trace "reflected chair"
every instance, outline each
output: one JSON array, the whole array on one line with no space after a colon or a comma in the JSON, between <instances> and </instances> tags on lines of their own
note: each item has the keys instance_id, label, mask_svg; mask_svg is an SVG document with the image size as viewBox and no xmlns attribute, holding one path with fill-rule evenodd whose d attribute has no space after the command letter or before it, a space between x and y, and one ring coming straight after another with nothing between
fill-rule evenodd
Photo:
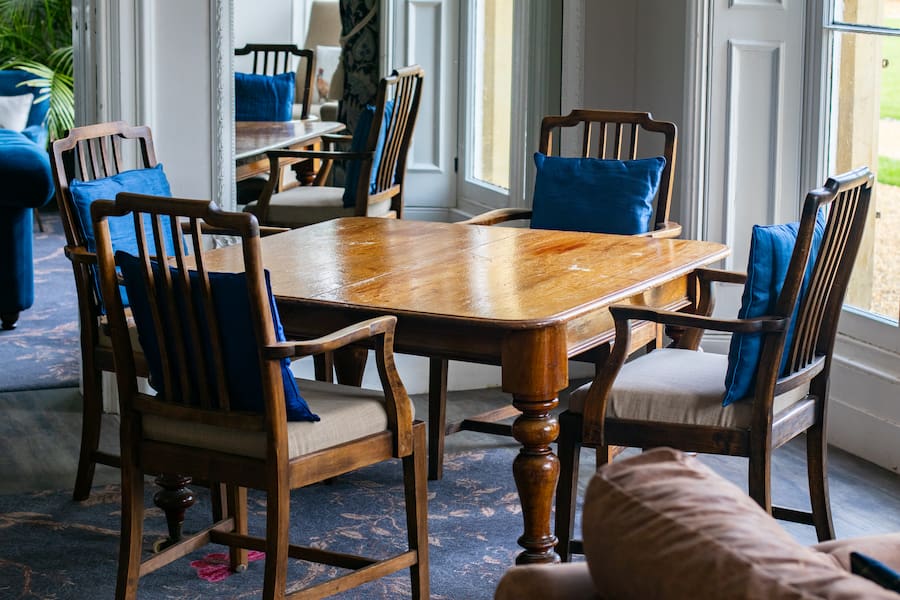
<instances>
[{"instance_id":1,"label":"reflected chair","mask_svg":"<svg viewBox=\"0 0 900 600\"><path fill-rule=\"evenodd\" d=\"M542 120L538 150L534 209L508 208L493 210L466 220L464 224L491 225L527 220L533 228L624 234L664 238L679 237L682 229L680 224L668 220L676 161L677 129L674 123L656 120L647 112L577 109L564 116L547 115ZM518 415L518 411L508 406L446 425L446 397L448 362L445 358L431 357L430 363L429 408L429 478L441 479L444 436L465 430L511 436L511 427L499 422ZM554 170L544 157L558 156L560 143L554 139L555 134L577 137L579 153L554 163L570 171ZM573 358L581 361L602 364L610 351L607 345ZM634 335L645 343L655 344L657 329L643 324ZM604 195L599 188L627 189L633 200L621 205L612 194ZM626 176L610 177L606 171L612 161L622 161L616 168L626 170ZM646 182L658 176L655 186ZM602 167L599 171L591 172L593 166Z\"/></svg>"},{"instance_id":2,"label":"reflected chair","mask_svg":"<svg viewBox=\"0 0 900 600\"><path fill-rule=\"evenodd\" d=\"M225 213L211 202L120 193L115 201L99 200L92 205L102 288L110 321L121 407L122 525L116 598L136 598L139 578L210 542L228 546L232 571L243 571L248 565L247 549L265 552L263 598L284 598L286 593L288 557L338 567L351 572L303 589L303 597L324 597L409 567L413 598L429 598L424 423L413 421L413 407L396 370L392 351L396 317L372 318L315 340L285 342L267 271L263 271L257 219L248 213ZM378 559L289 544L291 490L391 459L402 459L408 548L390 557ZM204 481L216 482L223 501L220 518L209 527L142 561L145 474L184 471ZM363 343L374 344L382 390L375 391L314 381L296 382L289 368L289 359ZM215 260L202 249L201 230L240 238L243 258L227 266L227 273L209 270ZM142 394L136 387L137 353L120 291L123 281L155 394ZM262 490L266 496L265 536L248 535L247 488ZM115 216L130 224L137 242L137 255L113 250L109 220ZM190 224L184 238L178 222Z\"/></svg>"},{"instance_id":3,"label":"reflected chair","mask_svg":"<svg viewBox=\"0 0 900 600\"><path fill-rule=\"evenodd\" d=\"M349 151L274 150L267 153L270 164L268 181L258 201L249 203L244 210L255 214L262 224L294 228L345 216L402 217L406 161L419 108L424 71L414 64L400 69L380 81L374 105L363 111L356 126ZM282 169L293 162L309 159L323 160L312 186L297 186L278 192ZM324 186L333 161L346 160L346 183L344 188ZM328 136L328 140L345 139L340 136Z\"/></svg>"},{"instance_id":4,"label":"reflected chair","mask_svg":"<svg viewBox=\"0 0 900 600\"><path fill-rule=\"evenodd\" d=\"M294 105L299 105L300 109L299 119L308 119L311 97L314 52L310 49L302 49L293 44L247 44L243 47L234 50L235 56L245 56L250 55L253 60L251 73L261 75L276 75L296 71ZM294 59L300 59L295 68Z\"/></svg>"},{"instance_id":5,"label":"reflected chair","mask_svg":"<svg viewBox=\"0 0 900 600\"><path fill-rule=\"evenodd\" d=\"M563 560L583 551L581 540L572 540L580 447L597 448L598 465L606 463L610 446L648 448L667 445L684 451L749 457L749 495L773 517L814 525L820 541L834 538L827 483L826 438L827 399L832 352L844 296L863 232L874 179L868 169L862 168L833 178L806 196L799 224L754 227L748 274L706 269L696 271L701 293L697 315L629 306L611 306L616 332L612 354L593 381L572 393L569 408L560 415L559 456L562 468L556 498L557 549ZM770 476L772 451L805 432L811 512L772 505ZM654 350L625 364L634 320L686 328L676 347ZM740 317L732 320L712 318L712 282L746 283ZM729 356L697 351L704 329L733 333Z\"/></svg>"}]
</instances>

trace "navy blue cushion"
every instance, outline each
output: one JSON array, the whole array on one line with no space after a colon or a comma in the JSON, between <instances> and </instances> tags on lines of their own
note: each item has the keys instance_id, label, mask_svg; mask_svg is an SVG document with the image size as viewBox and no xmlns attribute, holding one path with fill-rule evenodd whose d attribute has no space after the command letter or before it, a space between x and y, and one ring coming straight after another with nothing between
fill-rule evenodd
<instances>
[{"instance_id":1,"label":"navy blue cushion","mask_svg":"<svg viewBox=\"0 0 900 600\"><path fill-rule=\"evenodd\" d=\"M765 226L754 225L752 232L746 282L738 315L741 319L759 317L773 314L782 289L796 241L799 222L789 224ZM754 392L756 372L761 358L763 336L759 334L734 334L731 340L728 357L728 366L725 383L726 393L723 399L723 406L749 396ZM785 348L789 348L793 337L795 317L808 286L810 276L818 253L825 227L825 212L820 210L817 220L806 272L798 301L793 313L785 341ZM780 368L785 369L789 352L784 351Z\"/></svg>"},{"instance_id":2,"label":"navy blue cushion","mask_svg":"<svg viewBox=\"0 0 900 600\"><path fill-rule=\"evenodd\" d=\"M536 174L531 228L631 235L648 232L653 206L665 160L662 156L627 161L590 158L579 158L548 156L538 152L534 155Z\"/></svg>"},{"instance_id":3,"label":"navy blue cushion","mask_svg":"<svg viewBox=\"0 0 900 600\"><path fill-rule=\"evenodd\" d=\"M881 562L875 559L860 553L850 552L851 571L853 574L861 576L874 582L886 589L900 593L900 574Z\"/></svg>"},{"instance_id":4,"label":"navy blue cushion","mask_svg":"<svg viewBox=\"0 0 900 600\"><path fill-rule=\"evenodd\" d=\"M376 190L377 172L381 161L388 128L392 117L394 101L390 100L385 103L384 116L381 124L374 154L369 183L369 192L373 194ZM352 152L366 152L368 138L375 114L375 106L367 105L360 113L352 138L351 147ZM360 175L361 163L357 160L351 160L347 166L343 202L344 208L353 208L356 203L356 190Z\"/></svg>"},{"instance_id":5,"label":"navy blue cushion","mask_svg":"<svg viewBox=\"0 0 900 600\"><path fill-rule=\"evenodd\" d=\"M272 76L243 73L235 73L235 121L289 121L292 117L295 89L295 72L288 72Z\"/></svg>"},{"instance_id":6,"label":"navy blue cushion","mask_svg":"<svg viewBox=\"0 0 900 600\"><path fill-rule=\"evenodd\" d=\"M90 211L91 204L98 199L114 200L119 192L128 192L160 196L171 196L170 188L161 163L153 168L124 171L111 177L85 181L73 179L69 185L77 219L89 251L97 251ZM108 218L108 221L113 248L135 254L139 251L134 237L133 217L129 216ZM164 232L164 239L167 250L170 254L174 248L168 216L161 219ZM149 219L145 219L144 228L148 241L153 248L154 242L152 224ZM123 302L128 305L127 294L123 294ZM97 282L99 292L99 280Z\"/></svg>"},{"instance_id":7,"label":"navy blue cushion","mask_svg":"<svg viewBox=\"0 0 900 600\"><path fill-rule=\"evenodd\" d=\"M231 409L262 413L264 408L257 342L250 318L250 297L245 273L208 273L214 312L213 317L219 325L226 380ZM140 258L118 250L115 262L121 269L129 296L140 343L147 360L151 386L160 391L162 387L162 366L159 343L154 326ZM288 421L318 421L319 417L312 413L300 394L290 368L290 359L281 359L281 369ZM198 372L199 366L190 336L176 327L173 315L164 313L161 317L167 335L164 341L170 357L174 357L175 332L182 332L188 355L186 368L189 375ZM207 316L204 312L199 318L204 348L200 350L208 357L207 382L214 387L218 377L213 364ZM268 270L265 274L267 292L277 341L285 341L285 336L271 289ZM177 307L181 323L185 323L189 308L184 293L180 292L181 280L175 277ZM203 306L199 276L193 270L190 274L192 300L195 306ZM197 378L190 377L191 385L199 385ZM154 270L159 268L154 261Z\"/></svg>"}]
</instances>

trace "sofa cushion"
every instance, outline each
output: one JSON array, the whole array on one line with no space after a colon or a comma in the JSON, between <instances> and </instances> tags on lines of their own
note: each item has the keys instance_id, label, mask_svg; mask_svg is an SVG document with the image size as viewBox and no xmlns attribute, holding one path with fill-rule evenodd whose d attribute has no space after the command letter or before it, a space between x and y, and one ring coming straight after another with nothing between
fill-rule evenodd
<instances>
[{"instance_id":1,"label":"sofa cushion","mask_svg":"<svg viewBox=\"0 0 900 600\"><path fill-rule=\"evenodd\" d=\"M583 562L557 564L516 566L509 568L499 582L493 600L520 600L532 598L543 600L590 600L603 598L595 589L587 564Z\"/></svg>"},{"instance_id":2,"label":"sofa cushion","mask_svg":"<svg viewBox=\"0 0 900 600\"><path fill-rule=\"evenodd\" d=\"M665 160L662 156L628 161L548 156L538 152L534 156L536 171L531 227L537 229L549 229L631 235L649 231L653 206Z\"/></svg>"},{"instance_id":3,"label":"sofa cushion","mask_svg":"<svg viewBox=\"0 0 900 600\"><path fill-rule=\"evenodd\" d=\"M844 539L823 542L811 547L820 552L826 553L835 558L845 570L850 571L851 567L850 556L851 552L860 552L881 562L896 571L900 571L900 532L894 533Z\"/></svg>"},{"instance_id":4,"label":"sofa cushion","mask_svg":"<svg viewBox=\"0 0 900 600\"><path fill-rule=\"evenodd\" d=\"M877 560L863 554L852 552L850 556L851 560L851 569L852 573L863 577L874 582L884 588L893 592L900 593L900 574Z\"/></svg>"},{"instance_id":5,"label":"sofa cushion","mask_svg":"<svg viewBox=\"0 0 900 600\"><path fill-rule=\"evenodd\" d=\"M588 485L584 505L583 534L585 555L596 587L607 597L653 599L743 598L792 599L815 598L834 599L867 598L896 600L896 596L875 584L845 571L834 558L799 544L745 493L701 464L698 459L664 447L604 466Z\"/></svg>"},{"instance_id":6,"label":"sofa cushion","mask_svg":"<svg viewBox=\"0 0 900 600\"><path fill-rule=\"evenodd\" d=\"M0 129L10 130L20 132L27 126L28 119L34 98L33 94L19 94L21 95L6 96L0 95Z\"/></svg>"}]
</instances>

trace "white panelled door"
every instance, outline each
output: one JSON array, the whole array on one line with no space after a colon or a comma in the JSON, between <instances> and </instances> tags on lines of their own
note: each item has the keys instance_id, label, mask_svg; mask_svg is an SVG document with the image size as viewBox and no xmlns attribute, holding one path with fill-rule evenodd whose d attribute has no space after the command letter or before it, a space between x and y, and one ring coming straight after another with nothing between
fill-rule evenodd
<instances>
[{"instance_id":1,"label":"white panelled door","mask_svg":"<svg viewBox=\"0 0 900 600\"><path fill-rule=\"evenodd\" d=\"M424 220L447 220L451 209L456 203L456 180L454 168L457 122L457 61L459 0L391 0L384 21L386 37L391 42L387 50L387 73L393 68L418 63L425 71L423 92L412 145L407 161L407 176L405 188L405 218Z\"/></svg>"},{"instance_id":2,"label":"white panelled door","mask_svg":"<svg viewBox=\"0 0 900 600\"><path fill-rule=\"evenodd\" d=\"M800 184L804 65L804 19L805 3L801 0L713 0L709 90L710 98L708 153L708 182L706 204L705 239L727 243L733 250L726 267L742 271L746 269L752 225L797 220L803 193ZM717 314L735 317L740 303L740 287L724 285L717 302Z\"/></svg>"}]
</instances>

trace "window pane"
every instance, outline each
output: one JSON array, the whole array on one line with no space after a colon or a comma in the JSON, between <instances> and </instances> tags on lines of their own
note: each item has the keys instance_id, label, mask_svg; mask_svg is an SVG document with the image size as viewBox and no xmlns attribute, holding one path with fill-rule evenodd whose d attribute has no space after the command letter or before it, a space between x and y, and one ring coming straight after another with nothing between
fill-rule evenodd
<instances>
[{"instance_id":1,"label":"window pane","mask_svg":"<svg viewBox=\"0 0 900 600\"><path fill-rule=\"evenodd\" d=\"M890 21L900 18L900 2L896 0L835 0L834 21L851 24L884 27L897 27L896 23Z\"/></svg>"},{"instance_id":2,"label":"window pane","mask_svg":"<svg viewBox=\"0 0 900 600\"><path fill-rule=\"evenodd\" d=\"M843 172L861 165L869 165L876 173L877 179L865 234L846 297L847 304L897 321L900 305L900 239L896 232L900 226L900 38L880 35L843 33L835 35L832 88L830 164L832 172ZM884 20L900 27L900 16ZM875 2L859 2L870 7Z\"/></svg>"},{"instance_id":3,"label":"window pane","mask_svg":"<svg viewBox=\"0 0 900 600\"><path fill-rule=\"evenodd\" d=\"M510 136L512 75L513 11L513 0L475 0L475 67L473 139L470 139L472 163L470 172L474 178L504 189L509 189Z\"/></svg>"}]
</instances>

